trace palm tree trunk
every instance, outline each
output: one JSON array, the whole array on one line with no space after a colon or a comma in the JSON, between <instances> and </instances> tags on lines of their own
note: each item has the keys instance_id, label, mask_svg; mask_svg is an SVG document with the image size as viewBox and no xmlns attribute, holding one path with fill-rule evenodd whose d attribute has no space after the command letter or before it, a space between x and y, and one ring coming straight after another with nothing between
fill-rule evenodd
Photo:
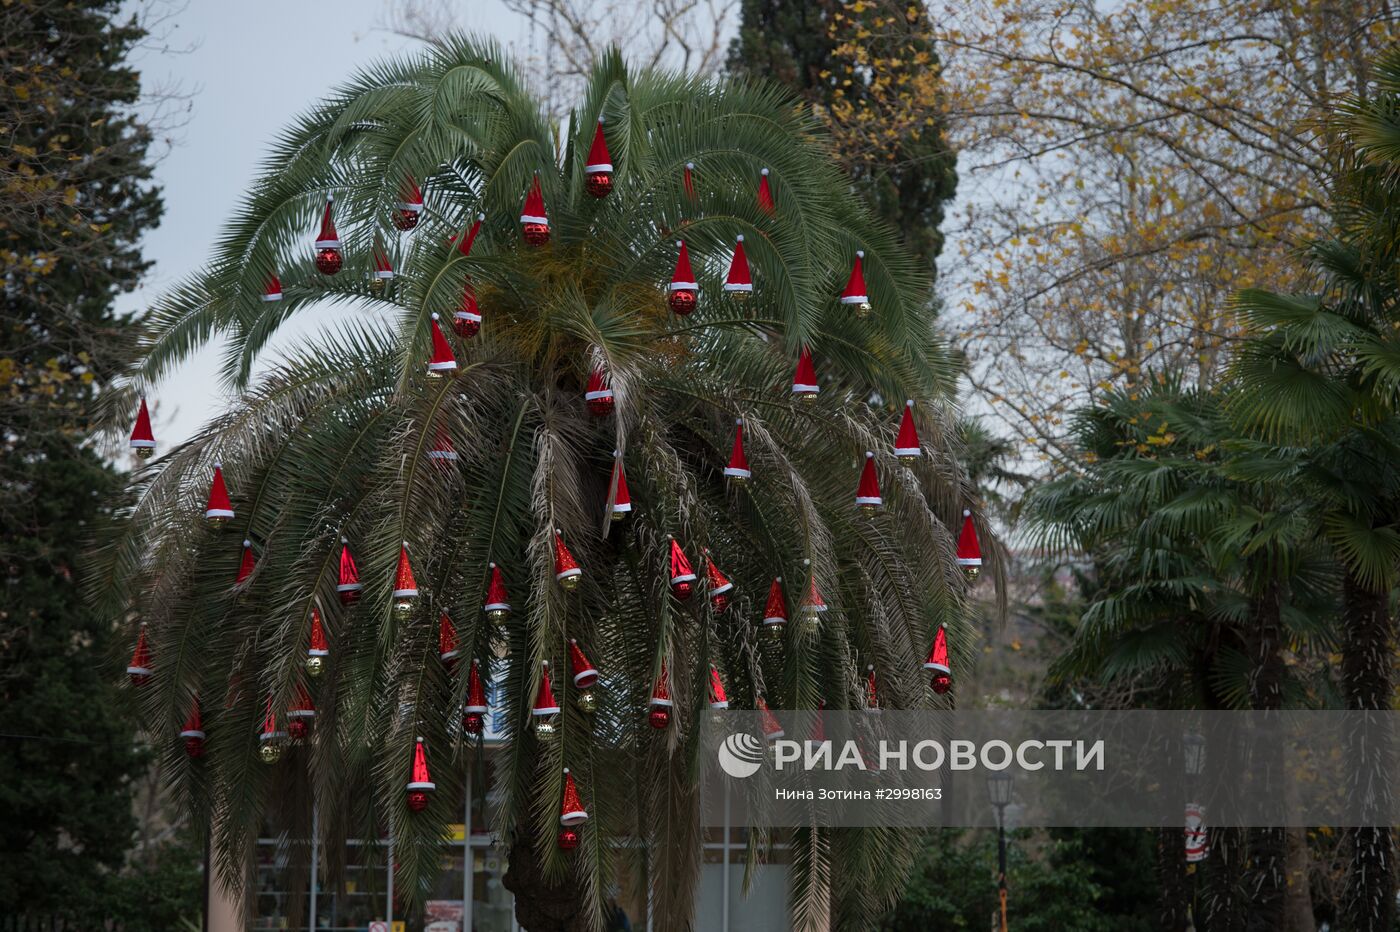
<instances>
[{"instance_id":1,"label":"palm tree trunk","mask_svg":"<svg viewBox=\"0 0 1400 932\"><path fill-rule=\"evenodd\" d=\"M1283 926L1286 885L1286 835L1281 827L1255 827L1248 830L1249 857L1244 872L1244 890L1249 902L1246 927L1251 932L1271 932ZM1284 667L1282 657L1281 586L1271 578L1251 604L1253 673L1250 683L1252 709L1265 712L1276 712L1282 708ZM1275 780L1283 774L1280 748L1271 742L1265 742L1265 746L1256 749L1260 755L1259 762Z\"/></svg>"},{"instance_id":2,"label":"palm tree trunk","mask_svg":"<svg viewBox=\"0 0 1400 932\"><path fill-rule=\"evenodd\" d=\"M1181 932L1188 927L1188 908L1190 883L1195 877L1187 875L1184 854L1183 833L1181 829L1168 827L1157 829L1157 847L1156 856L1159 885L1159 928L1164 932Z\"/></svg>"},{"instance_id":3,"label":"palm tree trunk","mask_svg":"<svg viewBox=\"0 0 1400 932\"><path fill-rule=\"evenodd\" d=\"M1368 800L1367 806L1377 812L1377 826L1356 828L1349 833L1350 866L1344 898L1345 928L1354 932L1389 932L1394 914L1395 876L1393 838L1384 814L1390 812L1390 749L1382 743L1352 735L1350 776L1353 800ZM1393 620L1390 616L1387 593L1372 591L1348 573L1343 590L1345 626L1342 656L1343 686L1348 710L1372 712L1390 708L1392 687ZM1370 729L1372 740L1383 728Z\"/></svg>"},{"instance_id":4,"label":"palm tree trunk","mask_svg":"<svg viewBox=\"0 0 1400 932\"><path fill-rule=\"evenodd\" d=\"M543 873L543 866L530 839L517 835L510 849L509 864L503 879L504 886L513 894L516 920L525 932L591 932L584 907L578 895L578 887L567 874L556 882L550 882Z\"/></svg>"}]
</instances>

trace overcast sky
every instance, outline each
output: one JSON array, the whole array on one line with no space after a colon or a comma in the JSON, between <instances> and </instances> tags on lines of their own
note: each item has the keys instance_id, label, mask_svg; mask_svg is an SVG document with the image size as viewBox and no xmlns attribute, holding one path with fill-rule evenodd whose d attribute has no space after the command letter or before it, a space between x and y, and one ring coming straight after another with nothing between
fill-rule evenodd
<instances>
[{"instance_id":1,"label":"overcast sky","mask_svg":"<svg viewBox=\"0 0 1400 932\"><path fill-rule=\"evenodd\" d=\"M384 29L389 0L246 0L236 3L193 0L165 26L167 45L182 52L143 51L135 60L148 90L175 85L193 96L187 122L174 132L174 146L156 166L155 176L163 191L166 210L160 227L146 235L143 251L155 264L141 290L120 299L120 310L144 308L160 291L201 267L222 224L255 176L256 168L276 131L363 65L378 58L410 51L418 44ZM228 402L217 390L220 349L212 345L162 382L153 394L156 437L164 449L187 438ZM463 22L511 43L525 39L525 22L505 11L496 0L462 0ZM292 331L275 346L297 336ZM314 327L314 314L304 324Z\"/></svg>"}]
</instances>

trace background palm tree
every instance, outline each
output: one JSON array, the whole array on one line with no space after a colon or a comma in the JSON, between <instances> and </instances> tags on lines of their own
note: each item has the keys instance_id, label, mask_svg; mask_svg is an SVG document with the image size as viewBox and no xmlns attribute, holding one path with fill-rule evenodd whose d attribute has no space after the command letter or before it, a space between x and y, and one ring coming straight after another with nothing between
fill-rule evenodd
<instances>
[{"instance_id":1,"label":"background palm tree","mask_svg":"<svg viewBox=\"0 0 1400 932\"><path fill-rule=\"evenodd\" d=\"M115 422L177 362L217 336L226 342L221 377L236 397L226 414L137 474L134 502L100 553L94 596L106 611L147 622L156 673L141 698L152 731L169 737L166 767L192 811L212 818L224 876L241 880L261 819L304 834L314 797L326 842L392 832L400 887L419 897L429 888L464 770L478 750L460 726L468 657L499 684L509 743L494 771L501 804L492 827L508 839L519 920L530 930L598 928L606 890L624 860L646 881L657 928L686 927L701 856L695 789L697 726L711 662L721 669L739 707L861 707L860 674L874 663L891 706L937 707L919 663L941 623L963 663L965 582L952 559L958 520L974 498L956 463L949 399L957 367L933 331L927 277L852 195L813 120L787 97L765 86L628 71L615 53L601 62L568 126L550 126L497 45L456 37L414 59L383 64L358 76L282 133L258 182L228 224L207 267L159 302L130 388L109 398ZM911 849L901 832L801 832L794 861L795 925L830 914L874 921L899 885ZM602 672L596 713L564 700L559 736L547 742L526 726L545 660L564 672L574 637ZM671 534L697 565L705 548L736 585L731 607L672 596L667 559ZM270 767L259 762L256 737L268 702L279 717L304 687L320 710L313 736ZM761 645L756 624L771 578L782 575L793 604L815 578L831 611ZM471 283L484 318L479 335L451 341L461 375L428 378L433 311L448 319ZM697 313L678 319L663 300L680 236L688 243L702 291ZM564 767L571 768L592 818L571 855L555 847ZM318 274L307 247L330 193L345 249L340 274ZM266 349L288 320L329 301L345 314L271 361ZM416 735L425 736L438 791L419 815L404 800ZM599 118L616 168L611 196L590 197L583 165ZM525 246L516 217L537 172L552 229L549 245ZM221 462L237 515L222 533L200 519L213 465ZM874 314L862 320L836 301L857 250L863 250ZM724 301L723 274L740 233L755 271L752 301ZM903 399L915 400L925 455L898 462L889 454ZM852 501L864 451L876 451L885 511L865 518ZM210 737L203 762L185 761L174 735L198 695ZM397 614L390 594L403 541L422 593L409 615ZM787 389L800 348L810 348L820 374L820 399L798 403ZM647 696L665 666L677 705L669 729L647 728ZM364 593L349 607L335 597L342 537L358 559ZM514 611L502 622L481 612L491 561L502 566ZM315 610L331 642L326 674L309 681L302 667ZM408 178L421 183L427 205L410 235L390 226ZM754 476L741 488L721 476L740 416ZM635 508L624 523L609 522L614 450L620 451ZM582 397L594 367L605 369L617 399L610 416L592 416ZM557 586L552 557L557 528L584 572L575 592ZM437 659L439 612L454 620L464 659L450 670ZM398 274L382 292L370 286L377 241ZM251 579L232 586L245 537L258 558ZM453 245L480 211L485 223L469 257ZM777 208L766 212L754 197L761 169L768 169ZM284 300L262 301L270 277L281 276ZM755 833L752 857L772 839ZM432 452L456 451L449 469ZM573 699L564 674L553 685Z\"/></svg>"}]
</instances>

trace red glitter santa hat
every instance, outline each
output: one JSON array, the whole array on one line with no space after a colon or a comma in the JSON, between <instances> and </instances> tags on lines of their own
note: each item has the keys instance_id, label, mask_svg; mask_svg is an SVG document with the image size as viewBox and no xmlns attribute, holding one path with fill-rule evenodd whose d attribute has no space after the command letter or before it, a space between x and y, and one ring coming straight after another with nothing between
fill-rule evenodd
<instances>
[{"instance_id":1,"label":"red glitter santa hat","mask_svg":"<svg viewBox=\"0 0 1400 932\"><path fill-rule=\"evenodd\" d=\"M562 826L572 826L586 821L589 817L581 802L573 776L567 767L563 769L564 779L564 786L559 821Z\"/></svg>"},{"instance_id":2,"label":"red glitter santa hat","mask_svg":"<svg viewBox=\"0 0 1400 932\"><path fill-rule=\"evenodd\" d=\"M220 463L215 463L213 477L207 503L205 515L207 519L231 519L235 515L225 483Z\"/></svg>"},{"instance_id":3,"label":"red glitter santa hat","mask_svg":"<svg viewBox=\"0 0 1400 932\"><path fill-rule=\"evenodd\" d=\"M688 559L677 541L671 536L669 546L670 582L672 586L685 582L694 582L697 578Z\"/></svg>"},{"instance_id":4,"label":"red glitter santa hat","mask_svg":"<svg viewBox=\"0 0 1400 932\"><path fill-rule=\"evenodd\" d=\"M716 666L712 664L710 668L708 691L708 701L711 709L727 709L729 705L726 691L720 674Z\"/></svg>"},{"instance_id":5,"label":"red glitter santa hat","mask_svg":"<svg viewBox=\"0 0 1400 932\"><path fill-rule=\"evenodd\" d=\"M543 716L559 714L561 710L554 696L549 671L549 665L547 661L543 661L540 681L534 705L532 709L532 716Z\"/></svg>"},{"instance_id":6,"label":"red glitter santa hat","mask_svg":"<svg viewBox=\"0 0 1400 932\"><path fill-rule=\"evenodd\" d=\"M809 348L804 345L800 351L792 383L791 391L794 396L803 395L817 395L819 389L812 356Z\"/></svg>"},{"instance_id":7,"label":"red glitter santa hat","mask_svg":"<svg viewBox=\"0 0 1400 932\"><path fill-rule=\"evenodd\" d=\"M280 279L275 273L268 278L266 283L264 292L261 297L262 302L277 302L283 300L283 291Z\"/></svg>"},{"instance_id":8,"label":"red glitter santa hat","mask_svg":"<svg viewBox=\"0 0 1400 932\"><path fill-rule=\"evenodd\" d=\"M363 588L360 582L358 570L348 545L348 538L341 537L342 549L339 560L338 582L336 589L343 597L357 593Z\"/></svg>"},{"instance_id":9,"label":"red glitter santa hat","mask_svg":"<svg viewBox=\"0 0 1400 932\"><path fill-rule=\"evenodd\" d=\"M445 610L440 612L439 625L439 649L440 661L450 666L461 654L456 628Z\"/></svg>"},{"instance_id":10,"label":"red glitter santa hat","mask_svg":"<svg viewBox=\"0 0 1400 932\"><path fill-rule=\"evenodd\" d=\"M708 593L711 598L729 593L734 587L732 582L716 565L706 549L706 566Z\"/></svg>"},{"instance_id":11,"label":"red glitter santa hat","mask_svg":"<svg viewBox=\"0 0 1400 932\"><path fill-rule=\"evenodd\" d=\"M259 739L264 742L274 741L285 738L287 735L285 731L279 729L276 714L272 702L272 698L269 694L267 701L264 718L259 735Z\"/></svg>"},{"instance_id":12,"label":"red glitter santa hat","mask_svg":"<svg viewBox=\"0 0 1400 932\"><path fill-rule=\"evenodd\" d=\"M765 739L771 742L784 737L785 731L770 710L765 700L761 696L757 701L757 706L760 713Z\"/></svg>"},{"instance_id":13,"label":"red glitter santa hat","mask_svg":"<svg viewBox=\"0 0 1400 932\"><path fill-rule=\"evenodd\" d=\"M395 274L384 246L377 239L373 251L374 267L373 278L386 282L394 278Z\"/></svg>"},{"instance_id":14,"label":"red glitter santa hat","mask_svg":"<svg viewBox=\"0 0 1400 932\"><path fill-rule=\"evenodd\" d=\"M655 682L649 702L649 706L653 708L668 708L674 706L669 689L669 678L667 664L663 661L661 667L660 674Z\"/></svg>"},{"instance_id":15,"label":"red glitter santa hat","mask_svg":"<svg viewBox=\"0 0 1400 932\"><path fill-rule=\"evenodd\" d=\"M392 594L394 598L399 599L416 598L419 593L407 551L407 541L401 543L401 551L396 571L395 582L395 587Z\"/></svg>"},{"instance_id":16,"label":"red glitter santa hat","mask_svg":"<svg viewBox=\"0 0 1400 932\"><path fill-rule=\"evenodd\" d=\"M585 401L613 400L613 392L607 384L605 370L600 366L595 366L590 374L585 393Z\"/></svg>"},{"instance_id":17,"label":"red glitter santa hat","mask_svg":"<svg viewBox=\"0 0 1400 932\"><path fill-rule=\"evenodd\" d=\"M556 528L555 532L554 547L556 581L562 581L566 579L581 576L582 572L571 552L562 539L562 530Z\"/></svg>"},{"instance_id":18,"label":"red glitter santa hat","mask_svg":"<svg viewBox=\"0 0 1400 932\"><path fill-rule=\"evenodd\" d=\"M137 417L130 437L129 446L133 449L154 449L156 445L153 435L149 412L146 400L143 395L140 399Z\"/></svg>"},{"instance_id":19,"label":"red glitter santa hat","mask_svg":"<svg viewBox=\"0 0 1400 932\"><path fill-rule=\"evenodd\" d=\"M585 655L575 639L570 639L569 649L574 685L581 689L586 689L596 684L599 674L597 670Z\"/></svg>"},{"instance_id":20,"label":"red glitter santa hat","mask_svg":"<svg viewBox=\"0 0 1400 932\"><path fill-rule=\"evenodd\" d=\"M584 169L585 174L604 173L610 173L614 170L603 129L604 119L599 117Z\"/></svg>"},{"instance_id":21,"label":"red glitter santa hat","mask_svg":"<svg viewBox=\"0 0 1400 932\"><path fill-rule=\"evenodd\" d=\"M980 567L983 561L980 546L970 510L963 510L964 519L958 541L956 553L956 563L961 566Z\"/></svg>"},{"instance_id":22,"label":"red glitter santa hat","mask_svg":"<svg viewBox=\"0 0 1400 932\"><path fill-rule=\"evenodd\" d=\"M199 700L196 695L192 700L189 714L178 736L182 739L191 739L202 740L207 736L203 729L201 711Z\"/></svg>"},{"instance_id":23,"label":"red glitter santa hat","mask_svg":"<svg viewBox=\"0 0 1400 932\"><path fill-rule=\"evenodd\" d=\"M951 674L950 661L945 627L941 625L936 634L927 659L923 665L924 669L934 673Z\"/></svg>"},{"instance_id":24,"label":"red glitter santa hat","mask_svg":"<svg viewBox=\"0 0 1400 932\"><path fill-rule=\"evenodd\" d=\"M430 776L423 737L418 736L415 743L410 780L406 785L406 790L428 792L434 791L436 787Z\"/></svg>"},{"instance_id":25,"label":"red glitter santa hat","mask_svg":"<svg viewBox=\"0 0 1400 932\"><path fill-rule=\"evenodd\" d=\"M839 300L843 304L869 304L869 299L863 273L863 251L857 251L855 261L846 286Z\"/></svg>"},{"instance_id":26,"label":"red glitter santa hat","mask_svg":"<svg viewBox=\"0 0 1400 932\"><path fill-rule=\"evenodd\" d=\"M788 620L788 615L786 603L782 588L782 577L775 577L771 583L762 623L766 625L778 625L785 624Z\"/></svg>"},{"instance_id":27,"label":"red glitter santa hat","mask_svg":"<svg viewBox=\"0 0 1400 932\"><path fill-rule=\"evenodd\" d=\"M726 293L743 292L752 292L753 288L749 265L744 247L744 235L737 235L735 249L723 289Z\"/></svg>"},{"instance_id":28,"label":"red glitter santa hat","mask_svg":"<svg viewBox=\"0 0 1400 932\"><path fill-rule=\"evenodd\" d=\"M766 167L761 169L761 175L757 195L758 206L766 213L771 214L775 212L775 205L769 182L769 169Z\"/></svg>"},{"instance_id":29,"label":"red glitter santa hat","mask_svg":"<svg viewBox=\"0 0 1400 932\"><path fill-rule=\"evenodd\" d=\"M480 232L486 214L478 212L465 235L460 238L455 237L451 238L458 243L458 252L464 257L470 256L474 243Z\"/></svg>"},{"instance_id":30,"label":"red glitter santa hat","mask_svg":"<svg viewBox=\"0 0 1400 932\"><path fill-rule=\"evenodd\" d=\"M433 445L427 453L428 458L444 465L459 459L450 435L443 429L439 429L436 434L436 438Z\"/></svg>"},{"instance_id":31,"label":"red glitter santa hat","mask_svg":"<svg viewBox=\"0 0 1400 932\"><path fill-rule=\"evenodd\" d=\"M432 355L427 367L429 372L443 373L457 370L457 363L451 348L440 327L438 314L434 313L431 316L431 329Z\"/></svg>"},{"instance_id":32,"label":"red glitter santa hat","mask_svg":"<svg viewBox=\"0 0 1400 932\"><path fill-rule=\"evenodd\" d=\"M525 199L520 218L520 223L533 223L548 226L549 222L544 204L539 175L537 171L533 178L532 185Z\"/></svg>"},{"instance_id":33,"label":"red glitter santa hat","mask_svg":"<svg viewBox=\"0 0 1400 932\"><path fill-rule=\"evenodd\" d=\"M409 213L417 214L421 212L424 205L423 196L419 187L413 177L410 175L405 177L404 182L400 189L400 200L397 205L398 210Z\"/></svg>"},{"instance_id":34,"label":"red glitter santa hat","mask_svg":"<svg viewBox=\"0 0 1400 932\"><path fill-rule=\"evenodd\" d=\"M307 655L311 657L325 657L329 656L328 642L325 634L321 615L318 608L313 605L311 617L311 629L309 637Z\"/></svg>"},{"instance_id":35,"label":"red glitter santa hat","mask_svg":"<svg viewBox=\"0 0 1400 932\"><path fill-rule=\"evenodd\" d=\"M241 585L249 578L255 567L256 562L255 557L250 539L244 539L240 564L235 581L235 585Z\"/></svg>"},{"instance_id":36,"label":"red glitter santa hat","mask_svg":"<svg viewBox=\"0 0 1400 932\"><path fill-rule=\"evenodd\" d=\"M743 443L743 418L737 418L734 440L730 459L723 473L726 477L738 479L749 479L751 474Z\"/></svg>"},{"instance_id":37,"label":"red glitter santa hat","mask_svg":"<svg viewBox=\"0 0 1400 932\"><path fill-rule=\"evenodd\" d=\"M340 249L341 243L332 216L332 207L333 199L332 195L327 195L321 226L315 245L317 249L329 248L334 249Z\"/></svg>"},{"instance_id":38,"label":"red glitter santa hat","mask_svg":"<svg viewBox=\"0 0 1400 932\"><path fill-rule=\"evenodd\" d=\"M313 699L304 686L298 684L295 689L292 704L286 716L290 719L314 719L317 713Z\"/></svg>"},{"instance_id":39,"label":"red glitter santa hat","mask_svg":"<svg viewBox=\"0 0 1400 932\"><path fill-rule=\"evenodd\" d=\"M809 584L808 591L802 603L801 610L809 614L818 614L827 612L828 607L820 593L815 574L811 569L811 563L810 559L804 559L803 564L808 571L809 577Z\"/></svg>"},{"instance_id":40,"label":"red glitter santa hat","mask_svg":"<svg viewBox=\"0 0 1400 932\"><path fill-rule=\"evenodd\" d=\"M912 458L921 456L921 447L913 416L914 400L907 399L894 448L894 456L904 458Z\"/></svg>"},{"instance_id":41,"label":"red glitter santa hat","mask_svg":"<svg viewBox=\"0 0 1400 932\"><path fill-rule=\"evenodd\" d=\"M614 450L614 465L612 487L612 503L610 509L613 514L618 515L630 512L632 507L620 450Z\"/></svg>"},{"instance_id":42,"label":"red glitter santa hat","mask_svg":"<svg viewBox=\"0 0 1400 932\"><path fill-rule=\"evenodd\" d=\"M466 703L463 710L467 714L485 714L488 710L484 689L479 670L478 662L473 658L469 671Z\"/></svg>"},{"instance_id":43,"label":"red glitter santa hat","mask_svg":"<svg viewBox=\"0 0 1400 932\"><path fill-rule=\"evenodd\" d=\"M679 251L675 268L669 287L669 291L698 291L699 287L691 265L688 249L684 240L677 240Z\"/></svg>"},{"instance_id":44,"label":"red glitter santa hat","mask_svg":"<svg viewBox=\"0 0 1400 932\"><path fill-rule=\"evenodd\" d=\"M497 611L506 612L512 611L508 595L500 568L495 562L489 563L490 575L485 603L482 611L489 612Z\"/></svg>"},{"instance_id":45,"label":"red glitter santa hat","mask_svg":"<svg viewBox=\"0 0 1400 932\"><path fill-rule=\"evenodd\" d=\"M868 710L878 711L880 707L878 685L874 666L872 663L868 668L866 688L866 697Z\"/></svg>"},{"instance_id":46,"label":"red glitter santa hat","mask_svg":"<svg viewBox=\"0 0 1400 932\"><path fill-rule=\"evenodd\" d=\"M874 453L866 450L864 466L859 481L855 501L858 506L877 507L882 507L883 503L878 477L874 463Z\"/></svg>"},{"instance_id":47,"label":"red glitter santa hat","mask_svg":"<svg viewBox=\"0 0 1400 932\"><path fill-rule=\"evenodd\" d=\"M139 686L144 684L153 674L153 666L152 657L148 642L146 622L142 622L139 627L138 636L131 659L126 671L134 684Z\"/></svg>"}]
</instances>

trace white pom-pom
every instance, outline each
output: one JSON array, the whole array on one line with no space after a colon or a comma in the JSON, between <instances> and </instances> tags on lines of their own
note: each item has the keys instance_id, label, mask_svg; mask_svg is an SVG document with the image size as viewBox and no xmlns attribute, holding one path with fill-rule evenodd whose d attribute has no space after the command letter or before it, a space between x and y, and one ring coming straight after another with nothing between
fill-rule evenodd
<instances>
[{"instance_id":1,"label":"white pom-pom","mask_svg":"<svg viewBox=\"0 0 1400 932\"><path fill-rule=\"evenodd\" d=\"M766 176L769 174L769 169L765 167L761 171L761 175Z\"/></svg>"},{"instance_id":2,"label":"white pom-pom","mask_svg":"<svg viewBox=\"0 0 1400 932\"><path fill-rule=\"evenodd\" d=\"M865 254L863 250L857 250L856 254L858 258L863 259Z\"/></svg>"},{"instance_id":3,"label":"white pom-pom","mask_svg":"<svg viewBox=\"0 0 1400 932\"><path fill-rule=\"evenodd\" d=\"M489 563L489 568L494 569L496 568L496 564L494 562L490 562L492 563Z\"/></svg>"},{"instance_id":4,"label":"white pom-pom","mask_svg":"<svg viewBox=\"0 0 1400 932\"><path fill-rule=\"evenodd\" d=\"M570 771L568 767L563 767L563 773L567 775Z\"/></svg>"},{"instance_id":5,"label":"white pom-pom","mask_svg":"<svg viewBox=\"0 0 1400 932\"><path fill-rule=\"evenodd\" d=\"M328 204L333 202L333 194L327 194L326 199Z\"/></svg>"},{"instance_id":6,"label":"white pom-pom","mask_svg":"<svg viewBox=\"0 0 1400 932\"><path fill-rule=\"evenodd\" d=\"M247 548L251 547L251 539L244 539L243 544L244 547Z\"/></svg>"},{"instance_id":7,"label":"white pom-pom","mask_svg":"<svg viewBox=\"0 0 1400 932\"><path fill-rule=\"evenodd\" d=\"M605 122L604 117L600 115L597 120L598 124L601 125Z\"/></svg>"},{"instance_id":8,"label":"white pom-pom","mask_svg":"<svg viewBox=\"0 0 1400 932\"><path fill-rule=\"evenodd\" d=\"M424 740L425 739L421 736L417 736L416 741L421 744Z\"/></svg>"},{"instance_id":9,"label":"white pom-pom","mask_svg":"<svg viewBox=\"0 0 1400 932\"><path fill-rule=\"evenodd\" d=\"M431 314L431 319L435 321L439 320L439 315L435 312Z\"/></svg>"},{"instance_id":10,"label":"white pom-pom","mask_svg":"<svg viewBox=\"0 0 1400 932\"><path fill-rule=\"evenodd\" d=\"M963 514L964 517L970 517L971 513L969 509L964 509Z\"/></svg>"},{"instance_id":11,"label":"white pom-pom","mask_svg":"<svg viewBox=\"0 0 1400 932\"><path fill-rule=\"evenodd\" d=\"M676 243L677 248L681 248L684 246L684 242L681 240L677 240Z\"/></svg>"},{"instance_id":12,"label":"white pom-pom","mask_svg":"<svg viewBox=\"0 0 1400 932\"><path fill-rule=\"evenodd\" d=\"M809 560L811 559L804 559L803 561L803 565L806 566L810 566L811 561Z\"/></svg>"},{"instance_id":13,"label":"white pom-pom","mask_svg":"<svg viewBox=\"0 0 1400 932\"><path fill-rule=\"evenodd\" d=\"M215 469L221 469L222 465L221 462L216 461L213 465Z\"/></svg>"},{"instance_id":14,"label":"white pom-pom","mask_svg":"<svg viewBox=\"0 0 1400 932\"><path fill-rule=\"evenodd\" d=\"M914 399L906 399L906 407L911 408L914 406Z\"/></svg>"},{"instance_id":15,"label":"white pom-pom","mask_svg":"<svg viewBox=\"0 0 1400 932\"><path fill-rule=\"evenodd\" d=\"M620 450L615 448L614 453L615 458L616 457L620 457L622 455Z\"/></svg>"},{"instance_id":16,"label":"white pom-pom","mask_svg":"<svg viewBox=\"0 0 1400 932\"><path fill-rule=\"evenodd\" d=\"M867 459L873 459L874 455L872 451L866 451L865 455Z\"/></svg>"},{"instance_id":17,"label":"white pom-pom","mask_svg":"<svg viewBox=\"0 0 1400 932\"><path fill-rule=\"evenodd\" d=\"M686 164L686 168L692 170L693 170L695 166L693 162L687 162Z\"/></svg>"},{"instance_id":18,"label":"white pom-pom","mask_svg":"<svg viewBox=\"0 0 1400 932\"><path fill-rule=\"evenodd\" d=\"M576 639L572 638L570 638L570 642L571 644L575 644L577 643Z\"/></svg>"},{"instance_id":19,"label":"white pom-pom","mask_svg":"<svg viewBox=\"0 0 1400 932\"><path fill-rule=\"evenodd\" d=\"M478 212L475 218L479 221L485 221L485 216L484 212Z\"/></svg>"},{"instance_id":20,"label":"white pom-pom","mask_svg":"<svg viewBox=\"0 0 1400 932\"><path fill-rule=\"evenodd\" d=\"M742 426L745 420L741 417L737 418L735 422L737 426Z\"/></svg>"},{"instance_id":21,"label":"white pom-pom","mask_svg":"<svg viewBox=\"0 0 1400 932\"><path fill-rule=\"evenodd\" d=\"M875 668L873 664L871 664L867 666L868 671L873 672Z\"/></svg>"},{"instance_id":22,"label":"white pom-pom","mask_svg":"<svg viewBox=\"0 0 1400 932\"><path fill-rule=\"evenodd\" d=\"M744 236L740 233L737 237L737 242L743 242L744 240Z\"/></svg>"},{"instance_id":23,"label":"white pom-pom","mask_svg":"<svg viewBox=\"0 0 1400 932\"><path fill-rule=\"evenodd\" d=\"M344 536L343 535L340 539L342 544L348 544L348 538Z\"/></svg>"},{"instance_id":24,"label":"white pom-pom","mask_svg":"<svg viewBox=\"0 0 1400 932\"><path fill-rule=\"evenodd\" d=\"M543 661L542 662L542 666L547 670L550 664L547 660Z\"/></svg>"},{"instance_id":25,"label":"white pom-pom","mask_svg":"<svg viewBox=\"0 0 1400 932\"><path fill-rule=\"evenodd\" d=\"M782 581L782 577L780 576L775 578L775 582L781 583Z\"/></svg>"}]
</instances>

